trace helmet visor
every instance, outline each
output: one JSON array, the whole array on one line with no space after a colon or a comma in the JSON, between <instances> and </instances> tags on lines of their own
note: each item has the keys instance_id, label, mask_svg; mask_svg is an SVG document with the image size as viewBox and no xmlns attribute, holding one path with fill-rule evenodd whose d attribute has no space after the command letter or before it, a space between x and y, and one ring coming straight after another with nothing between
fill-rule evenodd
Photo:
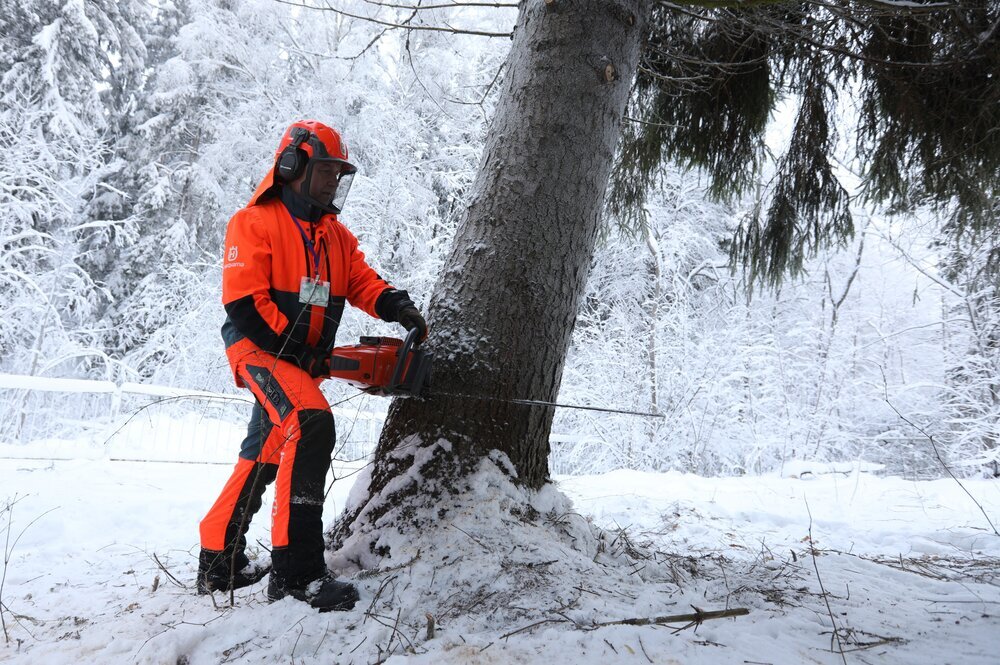
<instances>
[{"instance_id":1,"label":"helmet visor","mask_svg":"<svg viewBox=\"0 0 1000 665\"><path fill-rule=\"evenodd\" d=\"M340 159L330 158L311 158L309 163L303 189L314 204L327 211L338 214L342 211L357 169L350 163Z\"/></svg>"}]
</instances>

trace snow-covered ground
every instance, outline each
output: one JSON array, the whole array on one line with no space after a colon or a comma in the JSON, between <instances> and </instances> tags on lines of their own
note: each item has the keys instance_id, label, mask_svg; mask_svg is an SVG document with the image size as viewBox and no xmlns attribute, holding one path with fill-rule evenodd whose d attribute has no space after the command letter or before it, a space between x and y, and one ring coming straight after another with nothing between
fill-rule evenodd
<instances>
[{"instance_id":1,"label":"snow-covered ground","mask_svg":"<svg viewBox=\"0 0 1000 665\"><path fill-rule=\"evenodd\" d=\"M0 643L0 661L14 663L368 663L410 660L417 663L908 663L998 663L996 636L1000 627L1000 541L977 506L954 481L915 482L863 473L794 473L798 477L704 478L675 473L657 474L618 471L596 476L558 478L558 488L572 499L576 515L565 511L556 492L543 492L533 500L541 514L533 528L562 528L563 540L532 540L517 520L501 519L511 488L486 469L477 486L477 503L456 507L431 542L413 542L413 551L372 573L344 570L361 589L362 601L349 613L318 614L292 599L268 605L262 584L236 593L235 603L194 594L198 522L230 471L220 465L120 462L97 459L54 461L0 459L0 501L14 506L0 515L8 556L2 593L9 643ZM595 623L693 612L692 605L706 611L742 607L750 614L697 625L611 625L595 628ZM965 482L995 524L1000 522L1000 482ZM329 519L343 506L354 477L335 482L326 508ZM268 544L266 508L253 524L249 540ZM590 543L580 541L599 533L581 515L608 531ZM425 615L435 616L435 636L428 640ZM500 574L513 569L521 587Z\"/></svg>"}]
</instances>

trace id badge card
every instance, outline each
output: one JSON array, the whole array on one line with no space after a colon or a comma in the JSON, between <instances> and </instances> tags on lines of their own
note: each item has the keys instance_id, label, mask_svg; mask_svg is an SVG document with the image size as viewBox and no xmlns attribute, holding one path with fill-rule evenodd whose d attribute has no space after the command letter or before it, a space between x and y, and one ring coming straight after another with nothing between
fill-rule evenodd
<instances>
[{"instance_id":1,"label":"id badge card","mask_svg":"<svg viewBox=\"0 0 1000 665\"><path fill-rule=\"evenodd\" d=\"M312 305L316 305L325 307L329 304L330 283L305 276L303 276L300 283L299 302L303 304Z\"/></svg>"}]
</instances>

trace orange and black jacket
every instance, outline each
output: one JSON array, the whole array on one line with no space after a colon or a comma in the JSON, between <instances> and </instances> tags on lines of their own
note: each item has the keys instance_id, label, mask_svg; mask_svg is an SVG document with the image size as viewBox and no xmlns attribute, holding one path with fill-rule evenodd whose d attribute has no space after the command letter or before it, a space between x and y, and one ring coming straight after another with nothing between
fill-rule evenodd
<instances>
[{"instance_id":1,"label":"orange and black jacket","mask_svg":"<svg viewBox=\"0 0 1000 665\"><path fill-rule=\"evenodd\" d=\"M229 222L225 239L222 279L222 294L227 318L221 331L230 357L252 349L246 341L269 353L295 362L306 347L332 349L346 301L372 316L393 322L401 308L412 304L406 292L394 289L369 266L355 236L333 215L324 215L315 223L295 219L280 198L273 197L260 201L255 197L248 206L238 211ZM329 300L325 305L300 303L299 292L304 277L330 282Z\"/></svg>"}]
</instances>

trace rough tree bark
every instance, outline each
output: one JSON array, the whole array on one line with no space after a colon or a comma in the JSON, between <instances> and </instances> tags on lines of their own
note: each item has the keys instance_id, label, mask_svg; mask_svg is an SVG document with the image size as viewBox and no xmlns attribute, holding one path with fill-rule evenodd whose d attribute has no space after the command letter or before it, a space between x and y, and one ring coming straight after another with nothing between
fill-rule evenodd
<instances>
[{"instance_id":1,"label":"rough tree bark","mask_svg":"<svg viewBox=\"0 0 1000 665\"><path fill-rule=\"evenodd\" d=\"M578 305L588 275L613 156L649 10L648 0L525 0L521 7L497 107L467 209L428 307L431 333L427 346L436 352L433 385L438 394L428 399L394 401L376 453L368 493L370 502L386 490L380 501L395 505L422 491L417 483L387 485L414 466L414 455L420 457L420 477L459 477L495 448L508 456L521 483L534 489L546 482L552 409L499 401L516 398L556 400ZM355 505L333 530L335 545L361 507ZM425 452L441 439L451 444L429 456Z\"/></svg>"}]
</instances>

